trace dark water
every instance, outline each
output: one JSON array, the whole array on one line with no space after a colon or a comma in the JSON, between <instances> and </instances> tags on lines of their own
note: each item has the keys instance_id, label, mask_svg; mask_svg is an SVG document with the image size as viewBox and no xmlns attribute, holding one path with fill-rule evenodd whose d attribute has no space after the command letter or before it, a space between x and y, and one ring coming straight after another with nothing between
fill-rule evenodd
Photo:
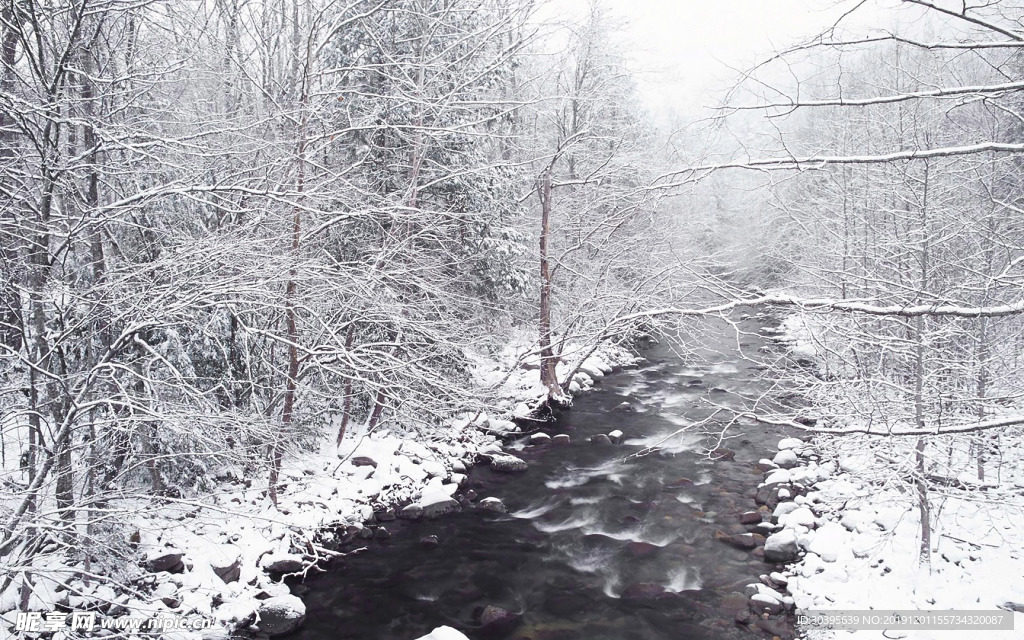
<instances>
[{"instance_id":1,"label":"dark water","mask_svg":"<svg viewBox=\"0 0 1024 640\"><path fill-rule=\"evenodd\" d=\"M772 451L780 433L760 425L734 425L724 445L736 453L733 461L711 461L705 450L715 441L697 433L671 439L657 454L629 457L690 422L709 416L713 410L705 401L738 406L737 392L754 396L764 387L753 365L740 357L738 345L755 353L763 339L722 330L700 357L681 358L664 344L649 349L642 367L605 377L595 391L579 398L548 433L568 433L572 444L529 447L515 453L531 464L523 474L493 474L485 466L472 471L469 482L481 497L498 496L511 510L508 516L473 509L432 521L388 524L394 535L388 542L372 544L370 552L342 560L331 572L307 581L307 622L296 637L306 640L343 639L413 640L446 623L476 640L496 636L479 628L480 609L491 604L522 615L519 623L496 637L538 640L687 640L756 637L719 607L724 597L771 569L756 557L712 538L716 529L743 533L737 515L755 508L752 491L762 477L753 465ZM625 433L624 445L593 445L587 438L617 429ZM425 550L419 540L436 534L441 544ZM742 329L756 333L761 323L748 319ZM611 411L623 401L633 404L633 412Z\"/></svg>"}]
</instances>

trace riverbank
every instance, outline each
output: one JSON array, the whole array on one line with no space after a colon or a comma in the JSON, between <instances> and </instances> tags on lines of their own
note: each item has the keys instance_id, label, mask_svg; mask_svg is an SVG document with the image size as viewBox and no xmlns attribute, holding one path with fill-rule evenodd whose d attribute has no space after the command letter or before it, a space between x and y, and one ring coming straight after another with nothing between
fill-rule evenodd
<instances>
[{"instance_id":1,"label":"riverbank","mask_svg":"<svg viewBox=\"0 0 1024 640\"><path fill-rule=\"evenodd\" d=\"M791 468L768 476L767 483L798 479L806 481L805 493L776 507L773 514L783 531L775 541L792 563L783 574L799 615L805 611L885 610L939 611L943 610L982 611L1013 616L1014 630L858 630L852 636L867 640L899 638L932 640L978 633L992 640L1020 639L1024 625L1024 501L1024 473L1017 452L1010 450L997 478L982 483L968 473L955 473L947 485L931 487L932 518L931 563L921 563L920 516L913 487L907 479L912 468L914 439L895 440L866 435L816 436L803 444L783 443L795 456L780 454ZM798 357L816 357L804 324L796 317L787 323L786 338ZM848 632L807 625L801 630L807 639L818 640L848 637ZM964 453L951 441L946 455L951 463Z\"/></svg>"},{"instance_id":2,"label":"riverbank","mask_svg":"<svg viewBox=\"0 0 1024 640\"><path fill-rule=\"evenodd\" d=\"M156 509L144 495L119 504L124 525L116 528L109 544L135 561L98 575L82 566L66 566L59 555L44 558L33 570L33 589L27 610L41 615L28 617L44 633L46 614L94 611L96 625L115 619L184 619L204 622L208 628L167 630L160 636L180 640L224 638L237 629L273 636L290 632L303 623L305 605L282 580L282 576L304 576L322 569L342 543L389 536L385 522L398 517L432 517L460 507L460 486L470 465L501 454L500 436L520 431L510 417L526 415L545 393L532 362L527 334L520 334L498 357L473 357L475 389L469 392L496 396L501 417L478 413L454 417L430 429L382 428L371 434L357 432L338 449L327 433L317 451L303 450L284 459L277 509L265 494L266 478L247 478L239 469L219 469L212 491L189 498L167 500ZM581 364L570 360L558 366L563 375L581 365L571 387L576 394L588 391L605 372L637 362L637 356L619 345L600 345ZM16 581L0 596L0 632L5 637L39 635L17 632L20 582ZM134 505L143 516L130 517Z\"/></svg>"}]
</instances>

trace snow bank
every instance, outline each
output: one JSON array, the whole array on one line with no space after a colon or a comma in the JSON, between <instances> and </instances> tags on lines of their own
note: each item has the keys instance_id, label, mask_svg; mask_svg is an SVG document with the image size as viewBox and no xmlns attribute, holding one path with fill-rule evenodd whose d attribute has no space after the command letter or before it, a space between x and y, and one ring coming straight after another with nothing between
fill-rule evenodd
<instances>
[{"instance_id":1,"label":"snow bank","mask_svg":"<svg viewBox=\"0 0 1024 640\"><path fill-rule=\"evenodd\" d=\"M790 479L799 478L802 494L778 504L772 514L782 528L768 537L765 548L767 559L800 558L783 572L771 574L773 583L784 585L791 594L797 613L808 610L984 610L1011 609L1024 603L1024 527L1024 500L1012 485L979 493L950 492L935 499L943 508L938 528L933 533L933 551L930 567L919 564L919 518L910 493L870 483L869 464L880 465L861 455L857 464L840 467L819 460L818 453L801 441L783 440L780 451L799 451L799 464L788 472ZM962 632L916 631L898 631L898 637L910 640L938 640L950 637L968 637ZM1021 637L1024 613L1012 613L1016 631L984 631L985 640L1008 640ZM814 640L848 637L849 632L804 629L807 638ZM859 436L843 439L844 449L853 452L869 449ZM881 640L887 637L882 631L857 631L854 637ZM777 470L769 472L769 479L781 473Z\"/></svg>"}]
</instances>

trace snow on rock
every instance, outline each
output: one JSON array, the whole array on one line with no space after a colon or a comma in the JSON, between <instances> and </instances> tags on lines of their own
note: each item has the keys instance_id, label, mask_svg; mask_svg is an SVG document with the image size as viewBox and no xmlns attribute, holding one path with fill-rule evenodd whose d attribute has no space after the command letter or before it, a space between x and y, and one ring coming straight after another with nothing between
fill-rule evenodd
<instances>
[{"instance_id":1,"label":"snow on rock","mask_svg":"<svg viewBox=\"0 0 1024 640\"><path fill-rule=\"evenodd\" d=\"M836 561L849 542L846 529L837 523L826 523L817 529L808 547L808 551L817 554L823 561L831 563Z\"/></svg>"},{"instance_id":2,"label":"snow on rock","mask_svg":"<svg viewBox=\"0 0 1024 640\"><path fill-rule=\"evenodd\" d=\"M261 632L266 633L272 637L288 634L300 627L305 620L306 608L304 604L298 597L291 595L278 595L262 601L257 611L257 625Z\"/></svg>"},{"instance_id":3,"label":"snow on rock","mask_svg":"<svg viewBox=\"0 0 1024 640\"><path fill-rule=\"evenodd\" d=\"M598 380L604 377L605 373L599 365L599 361L592 357L586 360L580 365L579 370L587 375L593 380Z\"/></svg>"},{"instance_id":4,"label":"snow on rock","mask_svg":"<svg viewBox=\"0 0 1024 640\"><path fill-rule=\"evenodd\" d=\"M790 562L797 559L800 550L797 541L797 534L791 529L785 529L767 537L764 547L764 557L767 562Z\"/></svg>"},{"instance_id":5,"label":"snow on rock","mask_svg":"<svg viewBox=\"0 0 1024 640\"><path fill-rule=\"evenodd\" d=\"M865 531L868 524L872 522L872 517L864 511L858 510L851 510L844 513L839 523L848 530L861 532Z\"/></svg>"},{"instance_id":6,"label":"snow on rock","mask_svg":"<svg viewBox=\"0 0 1024 640\"><path fill-rule=\"evenodd\" d=\"M460 505L452 498L459 486L455 484L444 484L440 478L434 477L428 482L416 504L422 509L422 515L429 518L437 517L458 510Z\"/></svg>"},{"instance_id":7,"label":"snow on rock","mask_svg":"<svg viewBox=\"0 0 1024 640\"><path fill-rule=\"evenodd\" d=\"M785 483L790 483L793 479L791 471L784 469L778 469L773 471L765 478L764 483L766 485Z\"/></svg>"},{"instance_id":8,"label":"snow on rock","mask_svg":"<svg viewBox=\"0 0 1024 640\"><path fill-rule=\"evenodd\" d=\"M780 451L798 449L803 448L805 443L801 440L797 438L785 438L780 440L777 447Z\"/></svg>"},{"instance_id":9,"label":"snow on rock","mask_svg":"<svg viewBox=\"0 0 1024 640\"><path fill-rule=\"evenodd\" d=\"M430 477L447 477L447 471L441 463L433 460L424 460L421 464L422 470Z\"/></svg>"},{"instance_id":10,"label":"snow on rock","mask_svg":"<svg viewBox=\"0 0 1024 640\"><path fill-rule=\"evenodd\" d=\"M495 497L489 497L481 500L477 504L477 508L484 510L503 514L508 513L508 509L501 500Z\"/></svg>"},{"instance_id":11,"label":"snow on rock","mask_svg":"<svg viewBox=\"0 0 1024 640\"><path fill-rule=\"evenodd\" d=\"M552 437L547 434L542 432L538 432L531 435L529 439L529 444L534 445L541 445L550 443Z\"/></svg>"},{"instance_id":12,"label":"snow on rock","mask_svg":"<svg viewBox=\"0 0 1024 640\"><path fill-rule=\"evenodd\" d=\"M817 519L813 512L808 507L799 507L778 517L778 523L786 527L792 527L797 525L807 527L812 527L816 525Z\"/></svg>"},{"instance_id":13,"label":"snow on rock","mask_svg":"<svg viewBox=\"0 0 1024 640\"><path fill-rule=\"evenodd\" d=\"M774 464L782 468L787 469L797 466L799 463L799 459L796 453L791 449L786 449L778 452L774 457L772 461Z\"/></svg>"},{"instance_id":14,"label":"snow on rock","mask_svg":"<svg viewBox=\"0 0 1024 640\"><path fill-rule=\"evenodd\" d=\"M260 567L264 570L270 573L289 573L302 571L305 565L303 558L299 555L287 553L264 555L260 562Z\"/></svg>"},{"instance_id":15,"label":"snow on rock","mask_svg":"<svg viewBox=\"0 0 1024 640\"><path fill-rule=\"evenodd\" d=\"M429 634L416 640L469 640L468 637L451 627L447 626L442 626L435 629Z\"/></svg>"},{"instance_id":16,"label":"snow on rock","mask_svg":"<svg viewBox=\"0 0 1024 640\"><path fill-rule=\"evenodd\" d=\"M493 471L500 472L517 472L526 471L528 467L527 463L521 459L511 455L505 454L496 454L491 457L490 466Z\"/></svg>"},{"instance_id":17,"label":"snow on rock","mask_svg":"<svg viewBox=\"0 0 1024 640\"><path fill-rule=\"evenodd\" d=\"M773 512L773 518L778 519L800 508L799 504L795 502L780 502Z\"/></svg>"}]
</instances>

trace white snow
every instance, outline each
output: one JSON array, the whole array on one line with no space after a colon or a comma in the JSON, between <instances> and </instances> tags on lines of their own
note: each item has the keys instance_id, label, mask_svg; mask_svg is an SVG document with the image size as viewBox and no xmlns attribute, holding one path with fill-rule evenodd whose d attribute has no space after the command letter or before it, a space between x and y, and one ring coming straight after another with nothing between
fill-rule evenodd
<instances>
[{"instance_id":1,"label":"white snow","mask_svg":"<svg viewBox=\"0 0 1024 640\"><path fill-rule=\"evenodd\" d=\"M469 640L464 634L448 626L442 626L435 629L428 635L420 637L416 640Z\"/></svg>"},{"instance_id":2,"label":"white snow","mask_svg":"<svg viewBox=\"0 0 1024 640\"><path fill-rule=\"evenodd\" d=\"M777 447L780 451L787 450L798 449L803 447L805 443L801 440L796 438L786 438L779 441Z\"/></svg>"},{"instance_id":3,"label":"white snow","mask_svg":"<svg viewBox=\"0 0 1024 640\"><path fill-rule=\"evenodd\" d=\"M920 524L912 492L901 491L898 484L876 486L869 480L883 472L885 463L862 454L866 445L847 438L839 470L824 465L817 470L818 482L803 502L821 509L816 528L810 528L812 510L795 502L781 502L774 513L787 528L769 537L765 548L797 538L806 555L783 574L798 611L810 609L825 610L902 609L927 611L952 609L996 611L1007 602L1024 603L1024 515L1024 498L1012 486L983 492L948 492L933 499L943 508L941 518L933 533L931 566L920 564L919 542ZM909 640L946 640L950 638L975 637L968 632L900 631L897 636ZM1013 612L1015 631L986 631L976 633L987 640L1021 639L1024 614ZM805 628L807 640L830 640L850 637L850 633ZM863 640L884 640L882 631L857 631L851 635ZM805 467L797 467L793 476L807 476Z\"/></svg>"},{"instance_id":4,"label":"white snow","mask_svg":"<svg viewBox=\"0 0 1024 640\"><path fill-rule=\"evenodd\" d=\"M775 456L772 461L775 465L786 468L796 465L799 459L795 452L791 449L785 449L778 452Z\"/></svg>"}]
</instances>

